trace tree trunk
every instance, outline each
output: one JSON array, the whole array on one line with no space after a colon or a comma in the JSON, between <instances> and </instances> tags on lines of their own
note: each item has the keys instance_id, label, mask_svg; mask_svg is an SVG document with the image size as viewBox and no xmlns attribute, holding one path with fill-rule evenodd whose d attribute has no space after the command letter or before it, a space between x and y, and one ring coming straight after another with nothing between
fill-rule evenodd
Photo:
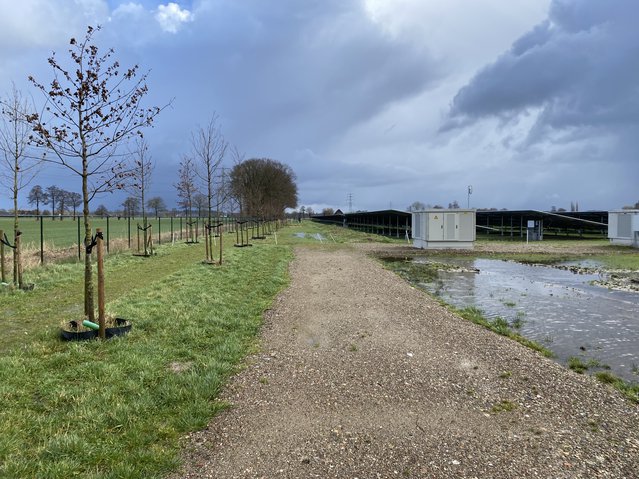
<instances>
[{"instance_id":1,"label":"tree trunk","mask_svg":"<svg viewBox=\"0 0 639 479\"><path fill-rule=\"evenodd\" d=\"M14 168L13 202L14 210L14 237L13 260L13 281L14 285L21 288L22 286L22 274L20 250L20 242L18 238L20 234L19 229L18 202L18 172L19 170L16 159L16 164Z\"/></svg>"},{"instance_id":2,"label":"tree trunk","mask_svg":"<svg viewBox=\"0 0 639 479\"><path fill-rule=\"evenodd\" d=\"M92 262L91 252L85 249L84 287L84 313L88 318L89 321L95 322L94 302L93 291ZM85 233L84 243L86 248L92 244L92 233L89 215L89 199L87 175L85 168L82 178L83 202L83 214Z\"/></svg>"}]
</instances>

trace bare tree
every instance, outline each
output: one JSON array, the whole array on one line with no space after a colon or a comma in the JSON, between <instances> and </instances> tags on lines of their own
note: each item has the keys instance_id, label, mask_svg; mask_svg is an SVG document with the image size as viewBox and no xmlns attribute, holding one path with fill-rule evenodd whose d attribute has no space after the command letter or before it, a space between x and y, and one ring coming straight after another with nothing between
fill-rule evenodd
<instances>
[{"instance_id":1,"label":"bare tree","mask_svg":"<svg viewBox=\"0 0 639 479\"><path fill-rule=\"evenodd\" d=\"M0 133L0 154L2 158L4 168L0 170L0 183L7 187L12 194L14 217L13 273L13 284L21 288L23 284L22 275L22 267L20 241L18 198L19 192L31 182L37 172L38 161L28 155L30 127L26 120L30 107L19 91L13 86L12 93L5 99L0 99L1 114Z\"/></svg>"},{"instance_id":2,"label":"bare tree","mask_svg":"<svg viewBox=\"0 0 639 479\"><path fill-rule=\"evenodd\" d=\"M207 195L197 192L193 197L193 206L197 212L197 217L201 218L205 216L204 214L207 209L208 200Z\"/></svg>"},{"instance_id":3,"label":"bare tree","mask_svg":"<svg viewBox=\"0 0 639 479\"><path fill-rule=\"evenodd\" d=\"M131 218L135 216L139 208L139 199L133 196L128 196L122 204L123 208L123 213L125 217Z\"/></svg>"},{"instance_id":4,"label":"bare tree","mask_svg":"<svg viewBox=\"0 0 639 479\"><path fill-rule=\"evenodd\" d=\"M159 218L159 215L161 211L165 211L167 209L164 200L160 197L152 197L154 198L150 198L147 202L147 207L154 210L156 218Z\"/></svg>"},{"instance_id":5,"label":"bare tree","mask_svg":"<svg viewBox=\"0 0 639 479\"><path fill-rule=\"evenodd\" d=\"M40 203L47 204L47 196L43 188L39 185L35 185L30 191L28 198L28 203L31 205L36 204L36 215L40 216Z\"/></svg>"},{"instance_id":6,"label":"bare tree","mask_svg":"<svg viewBox=\"0 0 639 479\"><path fill-rule=\"evenodd\" d=\"M50 185L46 190L46 204L51 204L52 206L51 211L52 219L55 219L56 206L60 199L63 194L63 190L54 185Z\"/></svg>"},{"instance_id":7,"label":"bare tree","mask_svg":"<svg viewBox=\"0 0 639 479\"><path fill-rule=\"evenodd\" d=\"M191 157L185 156L181 160L178 172L178 182L174 185L177 191L177 195L179 199L178 204L183 210L186 218L188 229L188 234L189 240L194 241L192 211L194 202L194 198L197 193L195 166Z\"/></svg>"},{"instance_id":8,"label":"bare tree","mask_svg":"<svg viewBox=\"0 0 639 479\"><path fill-rule=\"evenodd\" d=\"M109 214L107 207L102 204L101 203L94 211L94 215L102 217L108 216Z\"/></svg>"},{"instance_id":9,"label":"bare tree","mask_svg":"<svg viewBox=\"0 0 639 479\"><path fill-rule=\"evenodd\" d=\"M45 105L42 114L33 114L28 117L34 132L33 139L51 153L47 160L67 168L81 179L83 204L85 256L84 283L84 311L90 320L95 320L92 266L91 254L94 242L90 218L90 202L96 194L122 188L129 174L121 156L117 154L117 146L135 136L142 136L142 129L150 126L162 109L158 107L144 108L141 101L148 91L146 83L147 74L138 75L138 65L122 70L118 61L112 59L113 49L101 53L94 41L94 34L101 29L89 26L83 40L70 39L70 65L66 66L57 59L54 53L48 60L55 76L48 87L29 76L29 80L45 96Z\"/></svg>"},{"instance_id":10,"label":"bare tree","mask_svg":"<svg viewBox=\"0 0 639 479\"><path fill-rule=\"evenodd\" d=\"M69 194L71 193L63 189L60 189L59 192L58 199L59 217L61 221L63 220L66 210L66 206L69 199Z\"/></svg>"},{"instance_id":11,"label":"bare tree","mask_svg":"<svg viewBox=\"0 0 639 479\"><path fill-rule=\"evenodd\" d=\"M191 143L193 155L196 163L196 173L204 185L208 227L210 231L213 221L213 206L215 206L216 223L219 221L221 203L226 199L222 187L224 183L222 166L228 145L222 134L217 115L214 114L206 127L200 127L192 136ZM212 235L208 234L207 252L211 252L212 258Z\"/></svg>"},{"instance_id":12,"label":"bare tree","mask_svg":"<svg viewBox=\"0 0 639 479\"><path fill-rule=\"evenodd\" d=\"M73 218L75 222L77 209L82 203L82 197L79 193L75 192L67 192L67 200L73 209Z\"/></svg>"},{"instance_id":13,"label":"bare tree","mask_svg":"<svg viewBox=\"0 0 639 479\"><path fill-rule=\"evenodd\" d=\"M148 151L148 143L141 137L136 139L135 143L136 147L135 151L130 153L134 157L131 175L132 179L129 188L134 198L138 200L141 210L143 224L142 228L144 240L144 256L149 254L148 249L150 233L146 211L146 206L145 195L150 183L151 174L154 168L153 162Z\"/></svg>"}]
</instances>

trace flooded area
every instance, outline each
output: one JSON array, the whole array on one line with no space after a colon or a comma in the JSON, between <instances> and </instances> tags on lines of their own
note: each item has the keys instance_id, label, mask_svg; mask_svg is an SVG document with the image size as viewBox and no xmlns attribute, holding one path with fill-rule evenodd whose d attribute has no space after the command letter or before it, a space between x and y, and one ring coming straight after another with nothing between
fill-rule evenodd
<instances>
[{"instance_id":1,"label":"flooded area","mask_svg":"<svg viewBox=\"0 0 639 479\"><path fill-rule=\"evenodd\" d=\"M321 242L327 239L324 236L319 233L313 233L313 234L301 232L296 232L298 233L294 233L294 236L298 238L308 238L315 239Z\"/></svg>"},{"instance_id":2,"label":"flooded area","mask_svg":"<svg viewBox=\"0 0 639 479\"><path fill-rule=\"evenodd\" d=\"M578 357L595 371L609 367L614 374L631 381L639 381L639 293L610 290L590 283L603 279L599 274L578 274L571 271L545 266L532 266L508 261L481 259L468 260L452 259L444 261L438 258L438 262L445 263L451 270L438 272L436 279L418 284L450 304L460 308L475 306L488 318L503 317L522 335L548 348L564 363L571 357Z\"/></svg>"}]
</instances>

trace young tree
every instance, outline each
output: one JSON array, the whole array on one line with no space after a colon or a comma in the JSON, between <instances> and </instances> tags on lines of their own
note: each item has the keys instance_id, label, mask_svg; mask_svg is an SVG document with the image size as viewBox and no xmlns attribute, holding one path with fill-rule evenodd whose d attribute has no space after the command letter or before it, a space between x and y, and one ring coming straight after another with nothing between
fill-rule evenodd
<instances>
[{"instance_id":1,"label":"young tree","mask_svg":"<svg viewBox=\"0 0 639 479\"><path fill-rule=\"evenodd\" d=\"M130 187L133 197L137 199L141 209L143 225L144 249L145 256L149 254L147 248L149 237L148 219L146 213L146 204L145 197L150 181L151 174L154 168L153 162L148 151L148 145L143 138L138 138L135 143L137 148L132 154L133 158L132 177L132 181Z\"/></svg>"},{"instance_id":2,"label":"young tree","mask_svg":"<svg viewBox=\"0 0 639 479\"><path fill-rule=\"evenodd\" d=\"M0 99L0 152L4 168L0 170L0 183L7 187L11 193L13 202L14 220L13 273L13 281L15 285L21 288L23 284L22 277L22 260L21 262L18 197L19 192L31 182L37 172L37 167L39 163L28 155L30 128L26 120L29 109L29 105L20 92L14 86L11 95L4 99Z\"/></svg>"},{"instance_id":3,"label":"young tree","mask_svg":"<svg viewBox=\"0 0 639 479\"><path fill-rule=\"evenodd\" d=\"M162 108L156 107L144 108L141 101L148 91L146 74L139 75L137 65L123 70L118 61L111 59L114 52L111 48L103 54L94 42L94 35L100 28L88 27L86 34L82 40L71 39L69 51L70 61L67 66L53 54L48 60L55 76L48 87L30 76L29 81L46 97L43 115L33 114L28 117L34 132L33 139L51 153L47 160L66 167L80 178L81 184L84 227L85 258L84 279L84 311L90 320L95 320L92 263L93 236L90 218L90 202L97 193L121 189L129 174L122 158L116 154L118 146L134 136L142 136L142 128L150 127Z\"/></svg>"},{"instance_id":4,"label":"young tree","mask_svg":"<svg viewBox=\"0 0 639 479\"><path fill-rule=\"evenodd\" d=\"M195 182L195 167L192 159L185 155L181 160L178 172L178 181L174 186L176 187L178 199L178 204L183 210L186 217L189 238L192 240L194 239L192 224L193 226L192 213L194 198L198 191Z\"/></svg>"},{"instance_id":5,"label":"young tree","mask_svg":"<svg viewBox=\"0 0 639 479\"><path fill-rule=\"evenodd\" d=\"M28 203L33 206L35 203L36 207L36 215L40 216L40 211L39 207L40 203L46 204L46 194L43 189L40 185L35 185L30 191L28 198Z\"/></svg>"},{"instance_id":6,"label":"young tree","mask_svg":"<svg viewBox=\"0 0 639 479\"><path fill-rule=\"evenodd\" d=\"M161 211L166 211L167 208L164 201L161 197L152 197L154 198L150 198L147 202L147 207L154 210L156 218L159 218L159 215Z\"/></svg>"},{"instance_id":7,"label":"young tree","mask_svg":"<svg viewBox=\"0 0 639 479\"><path fill-rule=\"evenodd\" d=\"M204 214L207 209L208 200L207 195L197 192L193 197L193 206L197 211L197 217L201 218L205 216Z\"/></svg>"},{"instance_id":8,"label":"young tree","mask_svg":"<svg viewBox=\"0 0 639 479\"><path fill-rule=\"evenodd\" d=\"M193 156L196 163L196 174L202 181L204 185L204 198L209 228L213 223L213 206L215 206L216 223L219 221L221 203L226 199L222 187L223 183L222 166L228 145L222 134L220 125L218 123L218 116L214 114L206 127L200 127L195 134L192 134L191 143ZM212 235L208 235L208 243L207 251L212 252Z\"/></svg>"}]
</instances>

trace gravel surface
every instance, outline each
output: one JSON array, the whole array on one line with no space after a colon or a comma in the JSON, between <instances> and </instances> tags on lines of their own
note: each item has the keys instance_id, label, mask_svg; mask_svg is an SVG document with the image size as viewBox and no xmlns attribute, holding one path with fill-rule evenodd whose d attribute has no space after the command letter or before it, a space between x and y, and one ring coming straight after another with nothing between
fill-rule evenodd
<instances>
[{"instance_id":1,"label":"gravel surface","mask_svg":"<svg viewBox=\"0 0 639 479\"><path fill-rule=\"evenodd\" d=\"M463 320L365 255L361 248L298 248L291 269L292 282L266 314L261 340L261 351L247 360L247 367L233 378L222 398L233 405L214 419L206 429L192 434L184 440L184 468L172 478L390 478L639 478L639 409L611 388L567 369L514 342Z\"/></svg>"}]
</instances>

